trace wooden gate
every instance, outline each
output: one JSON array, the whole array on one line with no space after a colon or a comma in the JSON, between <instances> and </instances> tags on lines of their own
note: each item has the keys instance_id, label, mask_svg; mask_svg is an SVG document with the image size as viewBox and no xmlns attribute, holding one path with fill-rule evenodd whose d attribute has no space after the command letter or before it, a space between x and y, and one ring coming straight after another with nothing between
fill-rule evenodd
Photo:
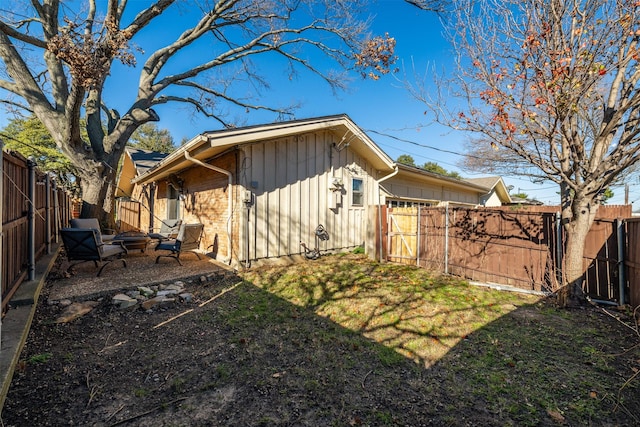
<instances>
[{"instance_id":1,"label":"wooden gate","mask_svg":"<svg viewBox=\"0 0 640 427\"><path fill-rule=\"evenodd\" d=\"M411 207L409 208L391 208L387 210L387 254L388 260L414 265L416 265L420 255L418 251L419 241L419 207Z\"/></svg>"}]
</instances>

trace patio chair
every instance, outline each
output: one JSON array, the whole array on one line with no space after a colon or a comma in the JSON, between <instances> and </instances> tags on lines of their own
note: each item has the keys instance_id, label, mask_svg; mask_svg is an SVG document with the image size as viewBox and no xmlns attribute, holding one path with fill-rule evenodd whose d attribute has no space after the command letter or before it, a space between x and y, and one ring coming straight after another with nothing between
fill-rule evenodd
<instances>
[{"instance_id":1,"label":"patio chair","mask_svg":"<svg viewBox=\"0 0 640 427\"><path fill-rule=\"evenodd\" d=\"M114 239L116 234L115 230L104 230L110 232L109 234L102 234L101 228L97 218L75 218L70 220L70 227L80 229L94 229L98 231L99 236L98 243L106 243L110 242Z\"/></svg>"},{"instance_id":2,"label":"patio chair","mask_svg":"<svg viewBox=\"0 0 640 427\"><path fill-rule=\"evenodd\" d=\"M65 228L60 231L67 257L69 261L80 261L67 267L67 272L74 266L87 261L93 261L97 268L100 263L104 263L98 270L97 276L100 276L103 270L108 264L117 259L121 260L126 269L126 260L122 259L122 256L128 253L121 241L119 244L104 244L100 242L99 237L100 233L96 230L91 228L86 229L76 228Z\"/></svg>"},{"instance_id":3,"label":"patio chair","mask_svg":"<svg viewBox=\"0 0 640 427\"><path fill-rule=\"evenodd\" d=\"M155 248L156 251L161 250L167 250L172 252L167 255L158 255L155 262L158 263L161 257L168 257L176 259L181 266L182 264L179 258L182 252L192 252L200 259L200 254L196 251L199 247L204 225L200 223L195 224L183 224L181 225L176 239L161 241Z\"/></svg>"},{"instance_id":4,"label":"patio chair","mask_svg":"<svg viewBox=\"0 0 640 427\"><path fill-rule=\"evenodd\" d=\"M178 219L166 219L161 221L161 226L158 232L152 232L147 234L149 238L158 240L159 243L164 240L168 240L176 237L179 231L182 221Z\"/></svg>"}]
</instances>

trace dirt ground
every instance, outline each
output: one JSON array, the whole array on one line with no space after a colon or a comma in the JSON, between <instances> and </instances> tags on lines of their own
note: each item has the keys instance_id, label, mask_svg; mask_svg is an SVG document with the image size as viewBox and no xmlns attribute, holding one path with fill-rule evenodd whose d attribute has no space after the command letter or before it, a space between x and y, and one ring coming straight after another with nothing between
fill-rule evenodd
<instances>
[{"instance_id":1,"label":"dirt ground","mask_svg":"<svg viewBox=\"0 0 640 427\"><path fill-rule=\"evenodd\" d=\"M54 323L62 307L48 302L55 282L47 283L2 413L3 426L235 426L482 425L571 425L569 415L562 416L531 404L531 414L510 410L508 404L488 402L486 395L476 393L469 378L477 376L482 384L486 375L464 369L464 362L486 352L486 344L496 341L496 329L463 339L463 344L435 366L425 369L391 350L312 312L227 273L203 282L196 278L184 283L195 299L147 311L138 308L125 310L115 307L107 295L96 298L97 306L89 313L70 323ZM568 337L575 322L587 325L592 336L609 337L593 351L618 354L620 339L629 340L633 333L612 320L584 309L573 313L571 322L556 316L552 326ZM640 398L637 381L621 391L626 406L616 405L610 392L606 402L607 414L593 413L592 425L636 425ZM493 328L512 329L517 325L539 330L544 321L540 308L525 306L516 315L503 317ZM626 376L614 379L622 387L635 358L640 359L637 350L626 357L607 359L605 368L612 376L624 371ZM568 348L549 346L538 356L551 365L567 356ZM582 362L575 366L564 366L565 370L591 369ZM553 382L552 370L538 380ZM527 396L506 396L522 403ZM487 383L493 369L486 369ZM584 393L596 393L590 385Z\"/></svg>"}]
</instances>

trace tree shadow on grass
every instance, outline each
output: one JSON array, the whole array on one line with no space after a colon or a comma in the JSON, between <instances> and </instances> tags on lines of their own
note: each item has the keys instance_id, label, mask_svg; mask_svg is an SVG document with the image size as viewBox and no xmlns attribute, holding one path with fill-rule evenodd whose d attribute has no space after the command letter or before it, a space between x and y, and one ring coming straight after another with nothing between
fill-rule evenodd
<instances>
[{"instance_id":1,"label":"tree shadow on grass","mask_svg":"<svg viewBox=\"0 0 640 427\"><path fill-rule=\"evenodd\" d=\"M558 311L542 302L516 303L497 292L450 285L445 279L430 287L412 268L330 260L325 269L319 262L278 270L246 280L230 276L214 284L193 286L195 303L153 312L117 310L105 303L90 314L70 324L52 324L53 307L40 305L22 359L29 361L46 354L45 362L30 362L15 376L3 413L4 425L137 425L247 426L454 425L634 425L640 412L637 381L618 391L637 365L638 349L613 357L632 342L631 332L593 311ZM488 317L471 325L471 334L459 324L476 322L475 311ZM393 283L394 293L381 283Z\"/></svg>"}]
</instances>

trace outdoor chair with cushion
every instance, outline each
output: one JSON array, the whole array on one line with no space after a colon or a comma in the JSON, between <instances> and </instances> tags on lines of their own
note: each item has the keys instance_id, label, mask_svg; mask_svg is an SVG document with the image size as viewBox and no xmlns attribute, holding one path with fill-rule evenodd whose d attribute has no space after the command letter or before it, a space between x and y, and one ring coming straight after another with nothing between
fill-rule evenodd
<instances>
[{"instance_id":1,"label":"outdoor chair with cushion","mask_svg":"<svg viewBox=\"0 0 640 427\"><path fill-rule=\"evenodd\" d=\"M179 231L182 221L178 219L166 219L161 221L161 226L158 232L151 232L147 234L150 239L155 239L160 242L164 240L168 240L176 237Z\"/></svg>"},{"instance_id":2,"label":"outdoor chair with cushion","mask_svg":"<svg viewBox=\"0 0 640 427\"><path fill-rule=\"evenodd\" d=\"M192 252L200 259L200 254L196 251L199 247L203 231L203 224L199 223L194 224L183 224L181 225L176 239L162 241L155 247L155 251L162 250L172 251L167 255L158 255L155 262L158 263L161 257L168 257L176 259L181 266L182 264L179 258L182 252Z\"/></svg>"},{"instance_id":3,"label":"outdoor chair with cushion","mask_svg":"<svg viewBox=\"0 0 640 427\"><path fill-rule=\"evenodd\" d=\"M70 224L71 228L86 229L94 229L98 231L99 237L98 243L107 243L113 240L116 234L115 230L104 230L110 233L103 235L97 218L75 218L70 220Z\"/></svg>"},{"instance_id":4,"label":"outdoor chair with cushion","mask_svg":"<svg viewBox=\"0 0 640 427\"><path fill-rule=\"evenodd\" d=\"M60 231L67 257L69 261L80 261L70 265L67 270L68 271L74 266L83 262L93 261L97 268L100 263L104 263L98 271L97 276L100 276L104 268L115 259L119 259L123 262L123 266L126 268L126 260L122 259L123 255L127 254L127 250L122 243L116 244L103 244L99 239L99 231L92 228L83 229L81 228L65 228Z\"/></svg>"}]
</instances>

